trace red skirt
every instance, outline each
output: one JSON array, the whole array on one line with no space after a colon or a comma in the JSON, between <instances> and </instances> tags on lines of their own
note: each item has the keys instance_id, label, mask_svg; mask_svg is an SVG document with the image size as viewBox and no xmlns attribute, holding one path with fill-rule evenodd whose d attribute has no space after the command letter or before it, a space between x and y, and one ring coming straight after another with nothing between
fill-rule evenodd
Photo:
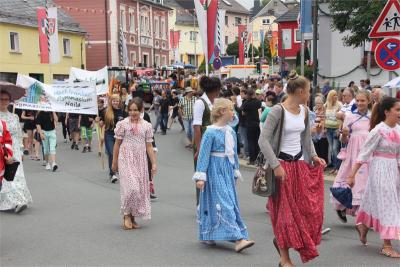
<instances>
[{"instance_id":1,"label":"red skirt","mask_svg":"<svg viewBox=\"0 0 400 267\"><path fill-rule=\"evenodd\" d=\"M275 196L269 198L268 206L272 223L273 229L279 248L286 249L293 248L299 252L303 263L311 260L319 255L317 248L321 241L321 234L323 221L324 199L324 191L323 166L314 167L303 161L291 162L280 161L280 163L286 173L285 181L277 180L277 192Z\"/></svg>"}]
</instances>

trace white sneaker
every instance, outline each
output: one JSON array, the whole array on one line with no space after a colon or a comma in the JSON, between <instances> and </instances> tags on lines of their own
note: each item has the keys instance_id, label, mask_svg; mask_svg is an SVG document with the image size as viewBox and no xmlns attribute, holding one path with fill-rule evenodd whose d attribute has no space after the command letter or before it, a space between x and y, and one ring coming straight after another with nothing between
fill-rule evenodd
<instances>
[{"instance_id":1,"label":"white sneaker","mask_svg":"<svg viewBox=\"0 0 400 267\"><path fill-rule=\"evenodd\" d=\"M46 166L46 170L51 170L51 168L50 163L47 163Z\"/></svg>"},{"instance_id":2,"label":"white sneaker","mask_svg":"<svg viewBox=\"0 0 400 267\"><path fill-rule=\"evenodd\" d=\"M118 180L118 178L115 174L111 176L113 177L110 178L111 183L116 183Z\"/></svg>"}]
</instances>

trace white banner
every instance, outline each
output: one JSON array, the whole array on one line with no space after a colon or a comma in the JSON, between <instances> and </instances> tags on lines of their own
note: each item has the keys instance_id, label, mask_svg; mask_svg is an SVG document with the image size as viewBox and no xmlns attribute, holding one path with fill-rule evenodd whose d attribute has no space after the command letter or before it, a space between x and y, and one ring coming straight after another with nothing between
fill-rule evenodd
<instances>
[{"instance_id":1,"label":"white banner","mask_svg":"<svg viewBox=\"0 0 400 267\"><path fill-rule=\"evenodd\" d=\"M60 62L59 44L58 39L58 24L57 11L57 7L51 7L49 8L48 9L48 32L50 48L49 47L50 57L50 63L52 64L56 64Z\"/></svg>"},{"instance_id":2,"label":"white banner","mask_svg":"<svg viewBox=\"0 0 400 267\"><path fill-rule=\"evenodd\" d=\"M29 110L37 110L84 114L91 114L95 115L98 113L96 87L94 81L90 82L84 82L70 83L68 82L50 85L42 83L28 76L18 74L17 80L16 84L26 89L26 96L19 100L14 104L15 108Z\"/></svg>"},{"instance_id":3,"label":"white banner","mask_svg":"<svg viewBox=\"0 0 400 267\"><path fill-rule=\"evenodd\" d=\"M103 95L108 93L108 70L106 65L105 67L99 70L95 71L89 71L73 67L70 68L70 73L69 78L70 82L80 82L85 81L89 82L94 81L96 82L97 95Z\"/></svg>"}]
</instances>

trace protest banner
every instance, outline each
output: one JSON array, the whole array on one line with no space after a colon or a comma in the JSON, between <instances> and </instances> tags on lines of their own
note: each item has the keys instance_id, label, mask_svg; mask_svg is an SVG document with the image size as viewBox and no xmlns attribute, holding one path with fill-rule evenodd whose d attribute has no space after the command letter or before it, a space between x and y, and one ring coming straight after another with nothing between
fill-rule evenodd
<instances>
[{"instance_id":1,"label":"protest banner","mask_svg":"<svg viewBox=\"0 0 400 267\"><path fill-rule=\"evenodd\" d=\"M83 114L97 114L97 98L95 82L85 82L69 83L69 82L47 85L49 84L44 84L28 76L18 74L17 80L16 84L27 89L26 96L14 103L14 107L18 109L31 110L48 111L72 113Z\"/></svg>"},{"instance_id":2,"label":"protest banner","mask_svg":"<svg viewBox=\"0 0 400 267\"><path fill-rule=\"evenodd\" d=\"M97 94L99 95L103 95L108 93L108 70L106 65L105 67L97 71L89 71L73 67L70 68L70 73L69 78L70 82L81 82L85 81L88 82L95 81L96 83Z\"/></svg>"}]
</instances>

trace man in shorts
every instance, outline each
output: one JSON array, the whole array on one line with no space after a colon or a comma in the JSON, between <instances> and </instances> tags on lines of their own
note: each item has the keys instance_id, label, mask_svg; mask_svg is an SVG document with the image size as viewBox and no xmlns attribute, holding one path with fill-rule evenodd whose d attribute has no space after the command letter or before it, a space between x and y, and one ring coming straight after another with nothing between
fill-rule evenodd
<instances>
[{"instance_id":1,"label":"man in shorts","mask_svg":"<svg viewBox=\"0 0 400 267\"><path fill-rule=\"evenodd\" d=\"M80 138L79 119L79 114L67 113L66 118L66 122L68 122L69 127L71 136L72 138L72 142L71 149L79 150L78 143Z\"/></svg>"}]
</instances>

